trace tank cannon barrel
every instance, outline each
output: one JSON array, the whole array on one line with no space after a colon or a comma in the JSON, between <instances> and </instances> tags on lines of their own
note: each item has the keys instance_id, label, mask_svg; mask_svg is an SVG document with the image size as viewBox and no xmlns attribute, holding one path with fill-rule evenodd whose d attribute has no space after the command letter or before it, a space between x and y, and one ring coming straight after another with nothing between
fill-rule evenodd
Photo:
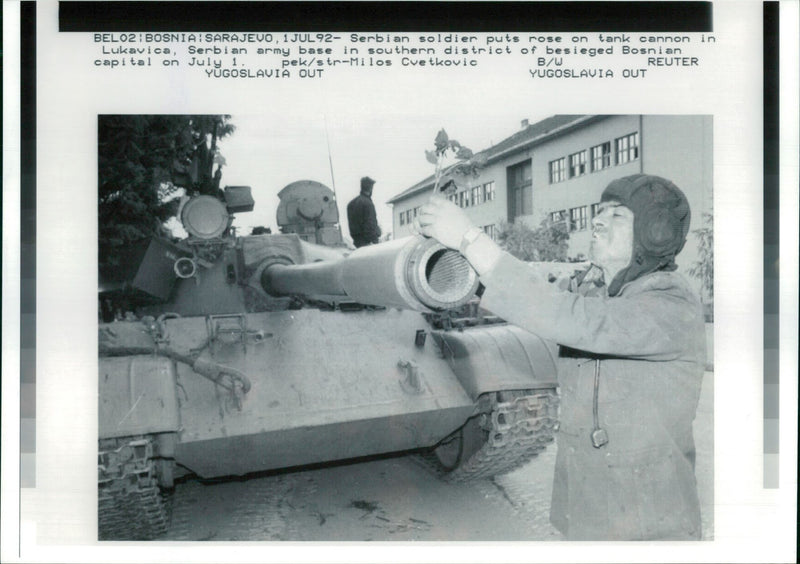
<instances>
[{"instance_id":1,"label":"tank cannon barrel","mask_svg":"<svg viewBox=\"0 0 800 564\"><path fill-rule=\"evenodd\" d=\"M415 236L359 248L340 260L314 262L309 264L290 265L278 263L266 266L262 272L261 284L266 293L274 296L287 295L301 295L309 297L330 296L343 296L361 304L401 308L427 312L459 307L471 299L478 287L478 276L464 257L454 250L449 249L432 239Z\"/></svg>"}]
</instances>

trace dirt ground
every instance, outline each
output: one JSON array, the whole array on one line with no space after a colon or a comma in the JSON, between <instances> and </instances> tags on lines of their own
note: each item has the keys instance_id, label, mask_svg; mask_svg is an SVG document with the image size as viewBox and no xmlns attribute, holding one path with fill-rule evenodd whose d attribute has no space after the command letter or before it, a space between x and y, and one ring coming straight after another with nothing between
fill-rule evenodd
<instances>
[{"instance_id":1,"label":"dirt ground","mask_svg":"<svg viewBox=\"0 0 800 564\"><path fill-rule=\"evenodd\" d=\"M505 476L468 484L450 484L441 481L422 458L412 455L383 458L328 467L232 481L208 485L192 480L179 484L171 497L171 528L163 540L270 541L532 541L561 540L561 536L549 523L548 518L556 449L554 445L527 465ZM701 502L704 539L714 539L713 372L706 372L695 425L698 488Z\"/></svg>"}]
</instances>

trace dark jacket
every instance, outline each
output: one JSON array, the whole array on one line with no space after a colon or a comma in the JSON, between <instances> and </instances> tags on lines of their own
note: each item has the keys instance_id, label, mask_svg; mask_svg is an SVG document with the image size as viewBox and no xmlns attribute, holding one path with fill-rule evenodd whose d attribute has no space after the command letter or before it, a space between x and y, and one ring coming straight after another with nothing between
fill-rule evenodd
<instances>
[{"instance_id":1,"label":"dark jacket","mask_svg":"<svg viewBox=\"0 0 800 564\"><path fill-rule=\"evenodd\" d=\"M682 276L674 272L652 272L625 284L617 297L608 298L604 290L596 297L561 290L548 283L527 264L505 255L491 273L481 278L486 288L481 305L520 327L562 345L558 372L561 400L558 447L550 521L570 540L700 539L701 533L699 504L694 473L694 446L692 430L705 363L705 338L701 304ZM600 368L598 412L600 427L607 431L609 442L599 449L592 446L594 377Z\"/></svg>"},{"instance_id":2,"label":"dark jacket","mask_svg":"<svg viewBox=\"0 0 800 564\"><path fill-rule=\"evenodd\" d=\"M347 206L347 214L350 233L356 247L377 243L379 239L381 232L377 222L376 214L374 205L370 197L362 192L361 194L349 202Z\"/></svg>"}]
</instances>

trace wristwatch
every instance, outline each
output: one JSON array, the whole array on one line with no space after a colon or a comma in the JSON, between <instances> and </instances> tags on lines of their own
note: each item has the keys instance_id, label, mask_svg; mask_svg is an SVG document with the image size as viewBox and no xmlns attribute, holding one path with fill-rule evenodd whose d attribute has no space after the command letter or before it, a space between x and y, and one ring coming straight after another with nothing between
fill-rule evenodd
<instances>
[{"instance_id":1,"label":"wristwatch","mask_svg":"<svg viewBox=\"0 0 800 564\"><path fill-rule=\"evenodd\" d=\"M475 226L466 231L462 238L461 242L459 246L459 251L462 255L465 254L466 250L484 231L479 227Z\"/></svg>"}]
</instances>

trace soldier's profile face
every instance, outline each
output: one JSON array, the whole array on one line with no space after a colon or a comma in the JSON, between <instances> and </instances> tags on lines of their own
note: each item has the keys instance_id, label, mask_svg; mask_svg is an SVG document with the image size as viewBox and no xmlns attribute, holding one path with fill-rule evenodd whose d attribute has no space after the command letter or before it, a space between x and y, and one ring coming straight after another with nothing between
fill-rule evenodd
<instances>
[{"instance_id":1,"label":"soldier's profile face","mask_svg":"<svg viewBox=\"0 0 800 564\"><path fill-rule=\"evenodd\" d=\"M608 201L600 204L597 215L592 219L592 238L589 251L590 260L600 267L621 269L627 266L631 261L633 250L634 213L628 208L615 201Z\"/></svg>"}]
</instances>

